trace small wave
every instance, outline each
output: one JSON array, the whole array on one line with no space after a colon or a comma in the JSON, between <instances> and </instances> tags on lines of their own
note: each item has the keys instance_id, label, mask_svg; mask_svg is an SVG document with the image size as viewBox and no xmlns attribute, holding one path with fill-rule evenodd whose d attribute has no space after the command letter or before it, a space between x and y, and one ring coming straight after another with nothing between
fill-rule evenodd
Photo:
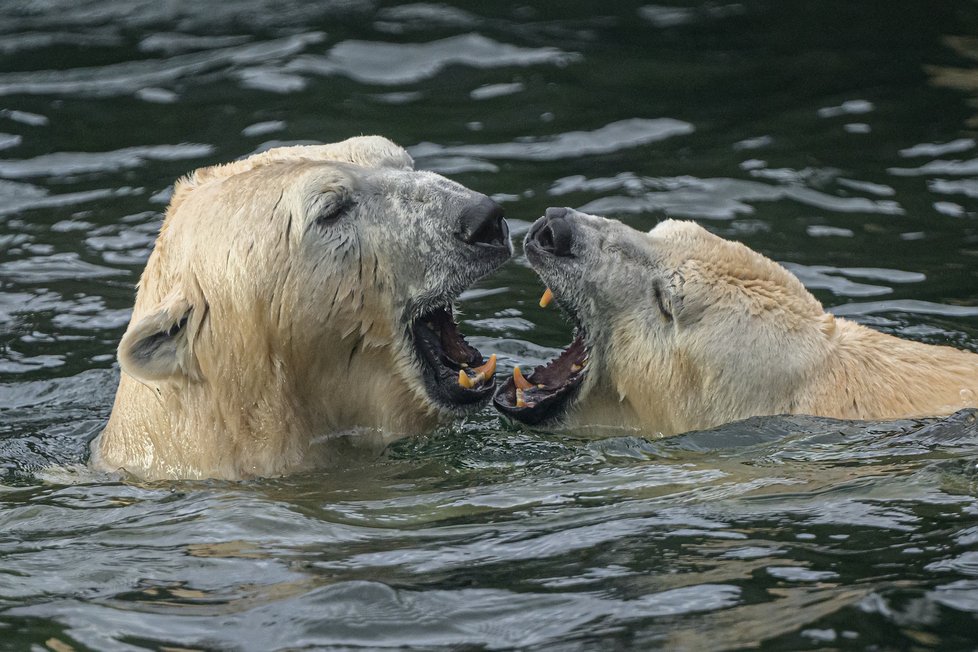
<instances>
[{"instance_id":1,"label":"small wave","mask_svg":"<svg viewBox=\"0 0 978 652\"><path fill-rule=\"evenodd\" d=\"M15 134L11 134L0 132L0 149L5 149L19 145L22 141L22 136Z\"/></svg>"},{"instance_id":2,"label":"small wave","mask_svg":"<svg viewBox=\"0 0 978 652\"><path fill-rule=\"evenodd\" d=\"M978 158L967 160L945 160L941 159L935 160L915 168L890 167L886 170L895 176L923 176L944 174L945 175L957 175L962 176L978 174Z\"/></svg>"},{"instance_id":3,"label":"small wave","mask_svg":"<svg viewBox=\"0 0 978 652\"><path fill-rule=\"evenodd\" d=\"M49 118L43 115L23 111L8 109L2 109L0 112L0 118L5 118L17 122L31 126L46 126L49 122Z\"/></svg>"},{"instance_id":4,"label":"small wave","mask_svg":"<svg viewBox=\"0 0 978 652\"><path fill-rule=\"evenodd\" d=\"M308 45L321 42L325 36L317 31L268 41L175 56L165 59L138 60L96 67L4 73L0 75L0 95L82 95L99 97L134 94L142 88L163 86L185 77L197 76L209 71L251 64L264 64L294 55L304 50Z\"/></svg>"},{"instance_id":5,"label":"small wave","mask_svg":"<svg viewBox=\"0 0 978 652\"><path fill-rule=\"evenodd\" d=\"M607 154L664 140L670 137L692 133L694 129L693 124L669 118L651 119L634 118L614 122L592 131L573 131L546 137L530 137L509 143L444 146L433 143L422 143L410 148L411 155L418 159L448 155L480 157L490 159L545 161L593 155Z\"/></svg>"},{"instance_id":6,"label":"small wave","mask_svg":"<svg viewBox=\"0 0 978 652\"><path fill-rule=\"evenodd\" d=\"M109 27L112 34L127 30L148 32L167 27L185 32L220 33L224 31L243 31L258 33L284 28L291 30L344 17L359 16L374 8L372 0L320 0L316 2L282 2L278 0L242 0L214 3L203 7L198 0L73 0L68 2L49 0L45 2L14 2L0 3L0 26L7 31L53 31L66 27L88 33Z\"/></svg>"},{"instance_id":7,"label":"small wave","mask_svg":"<svg viewBox=\"0 0 978 652\"><path fill-rule=\"evenodd\" d=\"M872 102L865 100L848 100L837 106L824 107L817 110L817 115L821 118L828 118L852 115L859 115L869 113L875 110L875 106Z\"/></svg>"},{"instance_id":8,"label":"small wave","mask_svg":"<svg viewBox=\"0 0 978 652\"><path fill-rule=\"evenodd\" d=\"M73 252L61 252L0 263L0 273L6 279L13 281L25 283L43 283L61 280L68 280L81 278L92 279L123 275L128 275L126 271L101 266L81 260L78 254Z\"/></svg>"},{"instance_id":9,"label":"small wave","mask_svg":"<svg viewBox=\"0 0 978 652\"><path fill-rule=\"evenodd\" d=\"M895 312L952 317L973 317L978 316L978 306L968 306L950 305L921 300L903 299L905 300L894 300L844 304L830 308L831 313L841 316L848 316L869 315L879 313Z\"/></svg>"},{"instance_id":10,"label":"small wave","mask_svg":"<svg viewBox=\"0 0 978 652\"><path fill-rule=\"evenodd\" d=\"M918 145L903 149L899 151L900 156L907 158L922 156L941 156L947 154L963 152L976 147L976 141L971 138L960 138L944 143L923 143Z\"/></svg>"},{"instance_id":11,"label":"small wave","mask_svg":"<svg viewBox=\"0 0 978 652\"><path fill-rule=\"evenodd\" d=\"M581 211L608 214L663 212L671 216L726 220L754 213L753 202L772 202L788 199L806 205L839 213L863 213L900 215L905 212L897 202L889 200L876 200L863 197L840 197L793 183L778 185L749 180L726 178L713 178L701 179L693 177L651 178L626 173L610 178L588 179L582 176L566 177L557 181L550 189L550 194L557 195L580 191L606 192L617 187L629 190L633 194L605 196L580 206Z\"/></svg>"},{"instance_id":12,"label":"small wave","mask_svg":"<svg viewBox=\"0 0 978 652\"><path fill-rule=\"evenodd\" d=\"M951 180L943 179L933 179L928 184L928 189L937 193L953 195L963 195L970 198L978 198L978 179Z\"/></svg>"},{"instance_id":13,"label":"small wave","mask_svg":"<svg viewBox=\"0 0 978 652\"><path fill-rule=\"evenodd\" d=\"M415 83L434 76L450 65L464 65L477 68L522 67L538 65L551 65L564 66L580 59L580 55L553 47L525 48L498 42L476 33L470 33L427 43L415 44L403 44L352 40L338 43L325 55L305 55L284 67L284 72L307 73L327 76L338 74L362 83L382 85L394 85Z\"/></svg>"},{"instance_id":14,"label":"small wave","mask_svg":"<svg viewBox=\"0 0 978 652\"><path fill-rule=\"evenodd\" d=\"M841 277L851 277L885 281L891 283L910 283L926 281L926 276L922 273L880 268L844 268L822 265L808 266L795 263L783 262L782 264L793 273L810 289L827 289L837 296L866 297L887 294L893 291L892 287L858 283Z\"/></svg>"},{"instance_id":15,"label":"small wave","mask_svg":"<svg viewBox=\"0 0 978 652\"><path fill-rule=\"evenodd\" d=\"M31 159L18 160L8 159L0 160L0 176L9 179L16 179L38 177L57 177L76 174L100 172L112 172L139 167L149 160L180 160L206 157L214 152L214 146L206 144L185 143L177 145L134 146L107 152L60 152L42 155Z\"/></svg>"},{"instance_id":16,"label":"small wave","mask_svg":"<svg viewBox=\"0 0 978 652\"><path fill-rule=\"evenodd\" d=\"M112 30L91 30L84 33L68 31L58 31L44 32L32 31L20 33L0 35L0 54L12 54L52 47L117 47L124 43L123 38Z\"/></svg>"},{"instance_id":17,"label":"small wave","mask_svg":"<svg viewBox=\"0 0 978 652\"><path fill-rule=\"evenodd\" d=\"M377 12L374 27L381 31L389 33L402 33L409 30L430 30L433 25L451 27L471 28L483 21L477 16L469 12L446 4L436 3L416 3L381 9Z\"/></svg>"},{"instance_id":18,"label":"small wave","mask_svg":"<svg viewBox=\"0 0 978 652\"><path fill-rule=\"evenodd\" d=\"M16 184L28 192L10 199L3 197L6 183L0 180L0 196L5 200L0 203L0 215L13 214L26 210L64 207L114 197L126 196L135 194L135 190L127 187L115 189L101 189L55 194L50 194L45 190L26 184Z\"/></svg>"},{"instance_id":19,"label":"small wave","mask_svg":"<svg viewBox=\"0 0 978 652\"><path fill-rule=\"evenodd\" d=\"M520 82L514 82L512 83L505 83L485 85L475 89L470 92L470 97L475 100L483 100L510 95L521 92L525 89L525 85Z\"/></svg>"},{"instance_id":20,"label":"small wave","mask_svg":"<svg viewBox=\"0 0 978 652\"><path fill-rule=\"evenodd\" d=\"M144 52L157 52L167 55L172 55L191 51L220 49L240 45L250 40L250 36L240 35L214 36L204 36L174 32L157 32L146 37L139 42L138 49Z\"/></svg>"}]
</instances>

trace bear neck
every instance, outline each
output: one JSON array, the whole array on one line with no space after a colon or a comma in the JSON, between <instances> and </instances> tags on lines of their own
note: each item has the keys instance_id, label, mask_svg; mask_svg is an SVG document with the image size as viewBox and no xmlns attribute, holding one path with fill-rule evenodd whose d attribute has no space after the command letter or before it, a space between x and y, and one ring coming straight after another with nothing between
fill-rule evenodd
<instances>
[{"instance_id":1,"label":"bear neck","mask_svg":"<svg viewBox=\"0 0 978 652\"><path fill-rule=\"evenodd\" d=\"M617 339L619 350L611 359L628 364L609 364L598 377L603 378L568 416L568 427L581 427L592 424L671 435L710 428L754 416L798 414L857 420L878 420L945 415L966 407L978 407L978 354L901 339L828 314L817 329L807 333L809 352L790 371L783 365L776 367L781 380L775 384L769 376L751 384L743 373L729 375L722 369L702 368L681 355L674 359L658 358L636 365L632 361L649 359L641 353L642 340Z\"/></svg>"},{"instance_id":2,"label":"bear neck","mask_svg":"<svg viewBox=\"0 0 978 652\"><path fill-rule=\"evenodd\" d=\"M123 374L108 425L93 446L94 462L101 470L125 470L146 480L182 478L240 478L277 475L329 464L330 446L318 441L357 431L357 437L369 439L379 447L400 436L435 426L439 415L399 376L396 347L366 345L361 338L336 336L329 346L329 355L284 356L273 351L234 357L247 363L202 364L202 381L182 379L153 386ZM249 378L262 378L261 384L248 382Z\"/></svg>"},{"instance_id":3,"label":"bear neck","mask_svg":"<svg viewBox=\"0 0 978 652\"><path fill-rule=\"evenodd\" d=\"M821 371L812 375L811 381L800 393L792 412L846 419L889 419L946 415L963 408L978 405L978 355L950 347L925 344L898 338L840 318L831 337L831 348Z\"/></svg>"}]
</instances>

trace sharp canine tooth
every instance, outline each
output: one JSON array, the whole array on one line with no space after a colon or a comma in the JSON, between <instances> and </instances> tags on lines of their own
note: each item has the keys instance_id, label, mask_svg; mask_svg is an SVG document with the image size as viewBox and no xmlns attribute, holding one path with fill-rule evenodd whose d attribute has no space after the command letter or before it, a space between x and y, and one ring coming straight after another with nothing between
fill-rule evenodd
<instances>
[{"instance_id":1,"label":"sharp canine tooth","mask_svg":"<svg viewBox=\"0 0 978 652\"><path fill-rule=\"evenodd\" d=\"M516 394L516 408L522 408L526 406L526 403L524 399L523 390L518 388L517 387Z\"/></svg>"},{"instance_id":2,"label":"sharp canine tooth","mask_svg":"<svg viewBox=\"0 0 978 652\"><path fill-rule=\"evenodd\" d=\"M546 308L553 299L554 297L552 290L548 287L547 287L539 302L539 306L542 308Z\"/></svg>"},{"instance_id":3,"label":"sharp canine tooth","mask_svg":"<svg viewBox=\"0 0 978 652\"><path fill-rule=\"evenodd\" d=\"M572 364L570 368L572 372L577 372L581 370L583 366L575 364Z\"/></svg>"},{"instance_id":4,"label":"sharp canine tooth","mask_svg":"<svg viewBox=\"0 0 978 652\"><path fill-rule=\"evenodd\" d=\"M492 378L495 374L497 357L496 354L492 354L486 363L473 369L476 373L484 379Z\"/></svg>"},{"instance_id":5,"label":"sharp canine tooth","mask_svg":"<svg viewBox=\"0 0 978 652\"><path fill-rule=\"evenodd\" d=\"M532 388L533 384L526 380L523 376L518 366L515 366L513 372L513 377L515 386L520 390L524 390Z\"/></svg>"},{"instance_id":6,"label":"sharp canine tooth","mask_svg":"<svg viewBox=\"0 0 978 652\"><path fill-rule=\"evenodd\" d=\"M476 385L484 382L488 379L491 379L494 375L496 367L496 355L492 354L486 363L478 367L472 369L476 374L470 378L465 369L469 366L464 364L459 372L458 381L460 386L470 389Z\"/></svg>"}]
</instances>

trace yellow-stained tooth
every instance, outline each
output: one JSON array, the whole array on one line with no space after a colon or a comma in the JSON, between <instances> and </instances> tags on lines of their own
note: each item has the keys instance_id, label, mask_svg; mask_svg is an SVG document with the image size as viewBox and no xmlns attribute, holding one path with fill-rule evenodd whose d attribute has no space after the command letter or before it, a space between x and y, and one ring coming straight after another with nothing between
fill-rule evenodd
<instances>
[{"instance_id":1,"label":"yellow-stained tooth","mask_svg":"<svg viewBox=\"0 0 978 652\"><path fill-rule=\"evenodd\" d=\"M494 377L496 366L496 355L492 354L486 363L478 367L473 368L475 375L470 377L464 368L459 371L458 381L460 386L470 389L476 385Z\"/></svg>"},{"instance_id":2,"label":"yellow-stained tooth","mask_svg":"<svg viewBox=\"0 0 978 652\"><path fill-rule=\"evenodd\" d=\"M513 372L513 377L515 386L520 390L526 390L532 388L533 384L526 380L522 374L520 368L517 366L515 366Z\"/></svg>"},{"instance_id":3,"label":"yellow-stained tooth","mask_svg":"<svg viewBox=\"0 0 978 652\"><path fill-rule=\"evenodd\" d=\"M526 407L526 404L524 396L524 391L532 388L535 386L524 378L518 366L515 366L513 372L513 378L516 389L516 407L521 408Z\"/></svg>"},{"instance_id":4,"label":"yellow-stained tooth","mask_svg":"<svg viewBox=\"0 0 978 652\"><path fill-rule=\"evenodd\" d=\"M482 376L483 379L491 378L495 375L497 357L496 354L492 354L486 363L472 370L476 372L477 376Z\"/></svg>"},{"instance_id":5,"label":"yellow-stained tooth","mask_svg":"<svg viewBox=\"0 0 978 652\"><path fill-rule=\"evenodd\" d=\"M539 306L542 308L546 308L550 304L554 297L552 290L548 287L547 287L539 302Z\"/></svg>"}]
</instances>

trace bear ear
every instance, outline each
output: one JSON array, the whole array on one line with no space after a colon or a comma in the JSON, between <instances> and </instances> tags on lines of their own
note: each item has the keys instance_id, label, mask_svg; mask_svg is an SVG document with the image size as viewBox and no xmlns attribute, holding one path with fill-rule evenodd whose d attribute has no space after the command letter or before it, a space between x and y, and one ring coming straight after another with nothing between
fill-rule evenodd
<instances>
[{"instance_id":1,"label":"bear ear","mask_svg":"<svg viewBox=\"0 0 978 652\"><path fill-rule=\"evenodd\" d=\"M379 136L359 136L336 143L324 145L305 145L275 148L232 164L206 169L218 171L224 177L265 163L283 160L294 160L337 161L350 163L369 168L386 168L409 171L414 170L414 161L408 152L389 139Z\"/></svg>"},{"instance_id":2,"label":"bear ear","mask_svg":"<svg viewBox=\"0 0 978 652\"><path fill-rule=\"evenodd\" d=\"M184 378L198 379L199 373L193 351L193 336L203 316L194 314L195 308L180 290L174 290L146 315L131 322L119 345L118 360L123 371L139 380L150 382Z\"/></svg>"},{"instance_id":3,"label":"bear ear","mask_svg":"<svg viewBox=\"0 0 978 652\"><path fill-rule=\"evenodd\" d=\"M685 289L685 280L681 274L675 274L667 281L654 284L653 289L658 310L679 327L688 327L693 325L702 318L704 310L702 305L693 297L689 296Z\"/></svg>"},{"instance_id":4,"label":"bear ear","mask_svg":"<svg viewBox=\"0 0 978 652\"><path fill-rule=\"evenodd\" d=\"M339 158L348 160L353 163L366 167L381 167L404 170L414 170L414 160L406 150L387 138L380 136L358 136L327 147L334 147Z\"/></svg>"}]
</instances>

